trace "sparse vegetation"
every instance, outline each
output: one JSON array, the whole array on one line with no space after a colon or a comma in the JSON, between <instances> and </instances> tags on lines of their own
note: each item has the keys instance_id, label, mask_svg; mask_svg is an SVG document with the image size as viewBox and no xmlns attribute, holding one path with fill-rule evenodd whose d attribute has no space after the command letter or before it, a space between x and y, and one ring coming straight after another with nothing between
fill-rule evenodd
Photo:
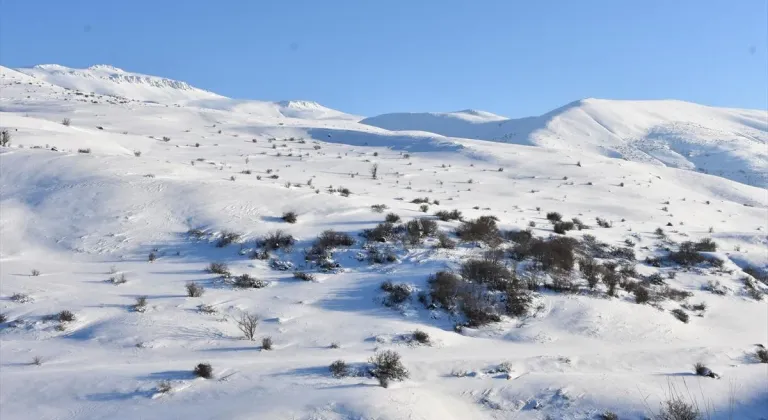
<instances>
[{"instance_id":1,"label":"sparse vegetation","mask_svg":"<svg viewBox=\"0 0 768 420\"><path fill-rule=\"evenodd\" d=\"M204 378L205 379L211 379L213 376L213 370L211 365L207 363L200 363L194 368L193 372L195 376Z\"/></svg>"},{"instance_id":2,"label":"sparse vegetation","mask_svg":"<svg viewBox=\"0 0 768 420\"><path fill-rule=\"evenodd\" d=\"M64 310L60 312L59 312L57 316L58 321L63 323L66 322L72 322L76 319L75 314L68 310Z\"/></svg>"},{"instance_id":3,"label":"sparse vegetation","mask_svg":"<svg viewBox=\"0 0 768 420\"><path fill-rule=\"evenodd\" d=\"M385 204L373 204L375 205L371 205L371 210L376 213L384 213L382 212L388 208L389 207Z\"/></svg>"},{"instance_id":4,"label":"sparse vegetation","mask_svg":"<svg viewBox=\"0 0 768 420\"><path fill-rule=\"evenodd\" d=\"M267 336L262 339L262 350L264 350L268 351L273 349L273 341L271 337Z\"/></svg>"},{"instance_id":5,"label":"sparse vegetation","mask_svg":"<svg viewBox=\"0 0 768 420\"><path fill-rule=\"evenodd\" d=\"M142 313L146 310L148 297L146 296L140 296L136 298L136 302L132 307L132 309L136 312Z\"/></svg>"},{"instance_id":6,"label":"sparse vegetation","mask_svg":"<svg viewBox=\"0 0 768 420\"><path fill-rule=\"evenodd\" d=\"M562 216L560 213L556 212L548 212L546 215L547 220L548 220L553 223L553 224L562 220Z\"/></svg>"},{"instance_id":7,"label":"sparse vegetation","mask_svg":"<svg viewBox=\"0 0 768 420\"><path fill-rule=\"evenodd\" d=\"M443 249L454 249L458 243L452 239L444 232L439 232L437 236L438 242L437 247Z\"/></svg>"},{"instance_id":8,"label":"sparse vegetation","mask_svg":"<svg viewBox=\"0 0 768 420\"><path fill-rule=\"evenodd\" d=\"M185 286L187 292L187 296L190 297L201 297L204 293L204 288L196 283L194 282L188 282Z\"/></svg>"},{"instance_id":9,"label":"sparse vegetation","mask_svg":"<svg viewBox=\"0 0 768 420\"><path fill-rule=\"evenodd\" d=\"M257 315L245 312L242 312L239 317L235 320L237 324L238 329L243 333L244 338L253 342L256 331L260 319Z\"/></svg>"},{"instance_id":10,"label":"sparse vegetation","mask_svg":"<svg viewBox=\"0 0 768 420\"><path fill-rule=\"evenodd\" d=\"M40 275L41 274L39 270L35 269L32 269L31 272L31 276L36 277Z\"/></svg>"},{"instance_id":11,"label":"sparse vegetation","mask_svg":"<svg viewBox=\"0 0 768 420\"><path fill-rule=\"evenodd\" d=\"M403 283L395 284L388 280L381 284L381 289L388 294L387 295L384 300L385 306L396 306L402 304L411 298L412 288L408 285Z\"/></svg>"},{"instance_id":12,"label":"sparse vegetation","mask_svg":"<svg viewBox=\"0 0 768 420\"><path fill-rule=\"evenodd\" d=\"M277 230L268 234L259 241L259 244L269 251L281 250L288 251L293 247L296 241L292 235L288 234L281 230Z\"/></svg>"},{"instance_id":13,"label":"sparse vegetation","mask_svg":"<svg viewBox=\"0 0 768 420\"><path fill-rule=\"evenodd\" d=\"M61 123L65 126L70 126L71 124L71 119L69 118L64 118Z\"/></svg>"},{"instance_id":14,"label":"sparse vegetation","mask_svg":"<svg viewBox=\"0 0 768 420\"><path fill-rule=\"evenodd\" d=\"M329 370L331 374L334 378L341 378L349 376L349 371L350 369L346 362L342 360L336 360L329 366Z\"/></svg>"},{"instance_id":15,"label":"sparse vegetation","mask_svg":"<svg viewBox=\"0 0 768 420\"><path fill-rule=\"evenodd\" d=\"M229 277L230 273L229 269L226 263L220 262L211 262L206 270L210 273L221 275Z\"/></svg>"},{"instance_id":16,"label":"sparse vegetation","mask_svg":"<svg viewBox=\"0 0 768 420\"><path fill-rule=\"evenodd\" d=\"M315 276L313 274L300 271L296 271L293 273L293 277L300 280L307 281L313 281L315 280Z\"/></svg>"},{"instance_id":17,"label":"sparse vegetation","mask_svg":"<svg viewBox=\"0 0 768 420\"><path fill-rule=\"evenodd\" d=\"M235 242L240 240L241 234L231 231L224 230L226 231L222 231L216 244L216 246L220 248L225 247Z\"/></svg>"},{"instance_id":18,"label":"sparse vegetation","mask_svg":"<svg viewBox=\"0 0 768 420\"><path fill-rule=\"evenodd\" d=\"M411 339L421 344L427 345L430 344L430 339L429 334L421 330L415 330L411 335Z\"/></svg>"},{"instance_id":19,"label":"sparse vegetation","mask_svg":"<svg viewBox=\"0 0 768 420\"><path fill-rule=\"evenodd\" d=\"M435 215L439 220L444 221L462 221L462 212L457 210L448 211L440 210L435 213Z\"/></svg>"},{"instance_id":20,"label":"sparse vegetation","mask_svg":"<svg viewBox=\"0 0 768 420\"><path fill-rule=\"evenodd\" d=\"M390 223L397 223L401 220L400 216L394 213L388 213L385 218L385 222Z\"/></svg>"},{"instance_id":21,"label":"sparse vegetation","mask_svg":"<svg viewBox=\"0 0 768 420\"><path fill-rule=\"evenodd\" d=\"M292 211L287 211L289 212L284 212L282 216L282 219L284 222L293 224L297 222L298 217L296 213Z\"/></svg>"},{"instance_id":22,"label":"sparse vegetation","mask_svg":"<svg viewBox=\"0 0 768 420\"><path fill-rule=\"evenodd\" d=\"M496 223L499 219L494 216L481 216L476 219L469 221L465 221L456 231L457 236L463 241L470 242L483 242L491 246L497 245L501 242L500 233Z\"/></svg>"},{"instance_id":23,"label":"sparse vegetation","mask_svg":"<svg viewBox=\"0 0 768 420\"><path fill-rule=\"evenodd\" d=\"M233 286L236 288L246 289L249 288L263 288L267 286L266 281L253 277L247 274L242 274L234 278Z\"/></svg>"},{"instance_id":24,"label":"sparse vegetation","mask_svg":"<svg viewBox=\"0 0 768 420\"><path fill-rule=\"evenodd\" d=\"M379 384L386 389L392 380L399 381L407 379L410 375L402 362L399 354L391 350L378 351L369 361L372 366L370 370L371 375L379 380Z\"/></svg>"},{"instance_id":25,"label":"sparse vegetation","mask_svg":"<svg viewBox=\"0 0 768 420\"><path fill-rule=\"evenodd\" d=\"M683 310L678 308L671 311L672 315L679 320L684 323L688 323L689 319L689 315Z\"/></svg>"}]
</instances>

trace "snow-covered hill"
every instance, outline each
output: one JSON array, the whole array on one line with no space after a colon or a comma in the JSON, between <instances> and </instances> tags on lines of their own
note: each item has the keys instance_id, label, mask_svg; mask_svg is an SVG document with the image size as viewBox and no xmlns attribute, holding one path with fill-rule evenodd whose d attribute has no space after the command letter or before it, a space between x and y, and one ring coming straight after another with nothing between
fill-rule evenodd
<instances>
[{"instance_id":1,"label":"snow-covered hill","mask_svg":"<svg viewBox=\"0 0 768 420\"><path fill-rule=\"evenodd\" d=\"M673 388L708 411L712 419L762 420L768 410L768 363L759 363L757 344L768 345L767 211L767 190L714 175L606 157L587 149L539 147L378 128L312 102L239 101L221 97L183 98L150 102L139 88L122 97L70 88L9 69L0 68L0 128L8 133L10 144L0 147L0 316L0 420L51 418L71 420L156 418L345 420L594 419L607 412L638 420L657 412ZM382 389L371 375L369 358L385 349L399 353L409 376ZM475 241L455 233L463 224L451 211L459 211L464 222L490 215L503 235ZM471 110L441 116L475 128L507 123L502 117ZM350 235L351 240L318 257L311 252L318 236L330 229ZM502 267L501 290L466 268L480 260ZM360 234L384 221L398 215L390 236L367 240ZM245 339L236 322L246 312L260 317L253 341ZM687 241L708 247L683 254L696 261L684 267L671 258ZM292 247L270 247L263 239L279 230L296 240ZM445 270L462 275L439 290L430 276ZM338 359L347 362L346 377L333 377L328 366ZM212 378L195 377L192 369L200 363L212 364ZM694 363L703 363L721 379L694 375ZM526 252L529 235L553 254ZM232 276L208 271L211 262L225 263ZM204 287L203 295L189 296L188 282ZM170 98L173 87L164 86L152 95ZM478 313L492 316L486 323L469 323ZM526 311L513 313L507 302L518 302ZM544 268L550 254L561 266ZM274 340L271 351L262 346L267 336ZM682 118L672 111L653 118ZM589 266L598 281L590 285ZM425 230L432 220L438 232Z\"/></svg>"},{"instance_id":2,"label":"snow-covered hill","mask_svg":"<svg viewBox=\"0 0 768 420\"><path fill-rule=\"evenodd\" d=\"M390 130L411 130L431 132L447 136L540 146L559 149L585 151L611 157L709 173L752 185L763 187L768 186L768 111L717 108L679 101L627 101L587 99L572 103L540 116L518 119L504 119L493 115L476 118L468 116L466 112L446 113L403 113L387 114L364 119L362 123Z\"/></svg>"}]
</instances>

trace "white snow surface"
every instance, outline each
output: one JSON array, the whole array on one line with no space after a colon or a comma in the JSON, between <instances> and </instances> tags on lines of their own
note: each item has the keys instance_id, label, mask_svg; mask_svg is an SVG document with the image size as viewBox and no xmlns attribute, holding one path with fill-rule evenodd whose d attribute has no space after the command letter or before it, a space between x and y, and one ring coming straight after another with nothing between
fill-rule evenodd
<instances>
[{"instance_id":1,"label":"white snow surface","mask_svg":"<svg viewBox=\"0 0 768 420\"><path fill-rule=\"evenodd\" d=\"M672 386L717 419L765 419L768 412L768 366L755 360L756 344L768 345L768 304L745 294L744 267L767 268L768 193L765 188L765 114L757 111L725 110L672 101L655 102L583 101L541 117L516 121L476 111L413 117L376 117L377 125L310 102L236 101L177 82L101 66L80 70L48 65L19 71L0 67L0 127L11 134L11 145L0 148L0 312L8 319L0 325L0 419L440 419L592 419L610 409L622 419L641 419L657 410ZM660 273L669 286L692 293L686 302L707 304L684 324L669 313L683 303L667 300L655 305L635 303L633 295L620 288L616 297L608 297L602 284L590 292L576 270L577 293L535 292L535 310L528 316L454 332L455 317L440 309L426 309L415 298L396 308L382 306L380 284L388 279L427 291L427 276L485 252L484 248L462 243L454 250L436 249L433 238L417 246L394 245L397 262L372 265L355 257L364 251L359 232L382 221L385 215L371 211L372 204L383 204L406 221L442 210L460 209L466 219L494 214L503 230L531 229L539 238L554 234L545 214L553 210L585 221L591 228L566 234L579 239L588 234L615 247L633 243L638 277ZM713 238L723 269L699 267L688 270L645 264L643 259L660 255L657 227L673 242ZM338 358L361 369L377 349L398 351L411 376L384 389L369 377L332 378L327 367ZM298 239L293 251L273 255L317 276L305 282L247 255L259 237L280 228ZM339 273L320 273L304 261L302 251L327 228L352 234L357 243L333 254L343 268ZM226 262L234 275L247 273L270 283L263 289L235 289L204 268L213 261ZM243 340L234 320L244 310L260 315L255 341ZM400 338L418 329L430 334L432 345L413 345ZM218 249L213 243L225 229L243 234L238 242ZM684 169L709 162L722 164L722 177ZM203 361L213 365L213 379L194 378L192 368ZM60 327L48 315L70 309L77 319ZM694 376L693 363L706 363L721 379ZM193 281L207 288L202 297L186 297L185 284ZM440 201L423 214L412 199L425 196ZM140 295L148 297L144 313L130 309ZM719 296L702 288L716 281L727 291ZM295 225L280 220L286 210L299 213ZM440 222L439 229L450 234L460 222ZM123 272L128 282L116 286L106 280ZM328 191L329 186L350 188L348 198ZM274 350L261 350L261 337L273 338ZM611 228L596 227L596 216L613 222ZM206 232L201 240L186 234L191 228ZM171 392L157 392L160 381L169 381ZM210 305L217 313L199 313L200 304ZM374 162L379 165L378 180L368 174ZM504 362L509 373L489 373ZM695 160L680 148L695 146Z\"/></svg>"},{"instance_id":2,"label":"white snow surface","mask_svg":"<svg viewBox=\"0 0 768 420\"><path fill-rule=\"evenodd\" d=\"M643 101L584 99L570 104L540 116L518 119L506 119L490 117L477 118L467 117L467 111L455 113L401 113L385 114L364 119L362 123L390 130L426 131L442 135L595 153L610 157L713 174L747 184L764 187L768 184L768 113L764 110L731 109L710 107L676 100L649 100Z\"/></svg>"}]
</instances>

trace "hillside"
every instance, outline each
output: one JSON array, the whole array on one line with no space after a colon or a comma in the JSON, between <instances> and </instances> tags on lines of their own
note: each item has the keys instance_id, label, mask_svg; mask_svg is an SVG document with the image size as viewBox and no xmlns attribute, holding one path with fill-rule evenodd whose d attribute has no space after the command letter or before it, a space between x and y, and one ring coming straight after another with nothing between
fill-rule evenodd
<instances>
[{"instance_id":1,"label":"hillside","mask_svg":"<svg viewBox=\"0 0 768 420\"><path fill-rule=\"evenodd\" d=\"M465 113L395 113L366 118L361 123L396 131L410 130L432 132L440 135L596 153L604 156L713 174L751 185L766 187L768 183L768 148L768 111L717 108L679 101L623 101L587 99L572 103L540 116L520 119L467 118Z\"/></svg>"},{"instance_id":2,"label":"hillside","mask_svg":"<svg viewBox=\"0 0 768 420\"><path fill-rule=\"evenodd\" d=\"M768 411L768 363L760 363L761 346L768 346L767 195L763 188L704 173L595 154L595 145L615 140L607 135L579 148L520 141L496 142L429 133L439 127L404 127L398 132L358 122L358 118L309 101L276 102L237 100L179 88L181 81L128 89L122 79L105 78L79 88L55 78L0 67L0 126L11 140L0 152L0 419L52 418L72 420L157 418L346 420L593 419L610 411L622 419L642 419L660 411L675 389L710 412L711 419L762 419ZM470 110L434 117L477 129L512 123L494 114ZM685 103L680 109L639 118L635 107L615 112L634 116L631 131L693 113ZM379 387L388 371L370 361L388 349L398 354L407 373ZM722 130L726 113L756 126L750 134L765 142L765 131L748 111L711 110ZM258 316L251 341L242 330L243 314ZM561 109L555 117L537 117L577 131ZM192 369L207 362L213 369L209 378L196 376ZM720 379L694 374L696 362L715 372ZM619 116L601 121L619 133Z\"/></svg>"}]
</instances>

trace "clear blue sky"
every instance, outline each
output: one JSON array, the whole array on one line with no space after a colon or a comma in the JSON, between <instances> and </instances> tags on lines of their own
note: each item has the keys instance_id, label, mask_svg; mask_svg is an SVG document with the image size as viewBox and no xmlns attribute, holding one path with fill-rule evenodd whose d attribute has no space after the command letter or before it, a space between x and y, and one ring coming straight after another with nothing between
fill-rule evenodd
<instances>
[{"instance_id":1,"label":"clear blue sky","mask_svg":"<svg viewBox=\"0 0 768 420\"><path fill-rule=\"evenodd\" d=\"M0 0L0 64L13 68L51 62L77 68L106 63L131 71L178 79L231 97L274 100L309 99L347 112L368 115L397 111L448 111L469 108L482 109L513 117L538 114L583 97L626 99L675 98L713 105L767 109L768 105L768 0L560 0L556 1L352 0L218 0L214 1L192 0Z\"/></svg>"}]
</instances>

